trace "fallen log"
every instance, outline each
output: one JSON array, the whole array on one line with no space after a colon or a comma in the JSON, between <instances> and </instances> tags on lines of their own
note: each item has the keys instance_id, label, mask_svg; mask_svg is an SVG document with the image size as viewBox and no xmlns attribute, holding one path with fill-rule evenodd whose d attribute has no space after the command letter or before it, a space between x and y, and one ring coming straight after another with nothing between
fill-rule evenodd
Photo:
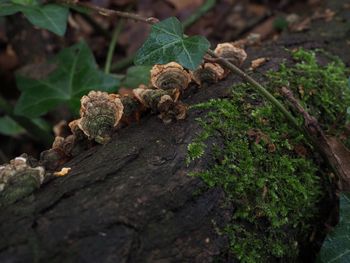
<instances>
[{"instance_id":1,"label":"fallen log","mask_svg":"<svg viewBox=\"0 0 350 263\"><path fill-rule=\"evenodd\" d=\"M0 214L0 262L211 262L217 257L227 254L228 241L226 237L218 234L213 224L220 228L228 224L235 205L222 205L225 201L224 191L219 188L207 189L199 178L187 176L190 172L206 169L210 160L206 155L200 162L187 166L185 161L187 153L187 146L201 129L195 119L201 115L200 111L190 111L187 120L165 125L155 116L147 116L138 123L119 130L108 144L94 147L64 165L72 168L68 176L49 181L31 195L3 209ZM310 31L283 35L278 41L262 47L251 47L247 51L250 60L262 57L270 57L268 61L256 71L255 77L262 80L261 73L269 69L277 69L283 59L290 59L290 54L284 49L297 47L314 48L322 48L340 56L348 66L350 62L350 50L346 38L350 29L350 15L342 8L346 1L330 1L329 6L336 11L336 18L327 23L321 19L312 22ZM190 94L184 101L190 105L216 98L229 97L231 86L242 81L236 76L232 76L221 83L204 88ZM234 261L226 256L226 262Z\"/></svg>"}]
</instances>

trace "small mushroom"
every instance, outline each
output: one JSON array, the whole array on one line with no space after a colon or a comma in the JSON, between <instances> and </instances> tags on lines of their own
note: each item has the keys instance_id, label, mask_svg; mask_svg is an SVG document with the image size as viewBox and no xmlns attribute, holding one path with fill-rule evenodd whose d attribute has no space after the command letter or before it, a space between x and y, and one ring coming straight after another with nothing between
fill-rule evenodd
<instances>
[{"instance_id":1,"label":"small mushroom","mask_svg":"<svg viewBox=\"0 0 350 263\"><path fill-rule=\"evenodd\" d=\"M177 102L171 95L173 95L172 90L171 92L160 89L151 89L143 87L138 88L133 90L135 96L145 107L149 108L154 112L158 112L159 114L158 116L162 119L164 123L168 123L173 120L177 120L182 119L186 116L186 112L187 108L181 102Z\"/></svg>"},{"instance_id":2,"label":"small mushroom","mask_svg":"<svg viewBox=\"0 0 350 263\"><path fill-rule=\"evenodd\" d=\"M103 144L107 143L110 139L111 134L114 129L118 124L123 114L123 110L124 108L119 96L115 94L109 94L105 92L97 91L90 91L88 95L82 97L81 101L81 105L80 114L81 118L77 122L80 129L87 135L90 140L93 139L97 142Z\"/></svg>"},{"instance_id":3,"label":"small mushroom","mask_svg":"<svg viewBox=\"0 0 350 263\"><path fill-rule=\"evenodd\" d=\"M69 158L64 152L61 148L51 148L53 149L46 150L40 153L40 164L45 167L45 169L51 172L57 170L58 168L69 160Z\"/></svg>"},{"instance_id":4,"label":"small mushroom","mask_svg":"<svg viewBox=\"0 0 350 263\"><path fill-rule=\"evenodd\" d=\"M154 87L158 89L168 90L171 89L176 89L182 91L187 88L191 80L190 74L185 70L182 66L175 62L171 62L164 65L154 65L151 71L151 82Z\"/></svg>"},{"instance_id":5,"label":"small mushroom","mask_svg":"<svg viewBox=\"0 0 350 263\"><path fill-rule=\"evenodd\" d=\"M177 102L165 101L165 100L159 105L160 109L160 113L158 116L165 124L169 123L175 120L180 120L185 119L187 115L187 111L188 107L184 104L181 102Z\"/></svg>"},{"instance_id":6,"label":"small mushroom","mask_svg":"<svg viewBox=\"0 0 350 263\"><path fill-rule=\"evenodd\" d=\"M32 167L28 158L25 154L10 161L11 163L0 166L0 206L4 205L11 204L24 197L32 193L35 189L39 188L43 181L45 176L45 171L44 167L40 166Z\"/></svg>"},{"instance_id":7,"label":"small mushroom","mask_svg":"<svg viewBox=\"0 0 350 263\"><path fill-rule=\"evenodd\" d=\"M220 65L216 63L212 63L208 62L203 64L199 66L199 68L192 72L191 71L192 79L199 85L201 85L205 83L209 84L217 82L225 77L225 71Z\"/></svg>"},{"instance_id":8,"label":"small mushroom","mask_svg":"<svg viewBox=\"0 0 350 263\"><path fill-rule=\"evenodd\" d=\"M222 43L217 45L216 49L213 51L220 57L222 57L227 59L237 66L241 66L246 59L247 57L247 55L244 49L237 46L232 43L227 43L229 42L225 43Z\"/></svg>"},{"instance_id":9,"label":"small mushroom","mask_svg":"<svg viewBox=\"0 0 350 263\"><path fill-rule=\"evenodd\" d=\"M69 127L66 121L64 120L61 121L55 125L54 124L53 131L55 136L65 137L69 135L70 134Z\"/></svg>"},{"instance_id":10,"label":"small mushroom","mask_svg":"<svg viewBox=\"0 0 350 263\"><path fill-rule=\"evenodd\" d=\"M145 109L145 107L132 95L133 96L127 95L125 95L121 97L121 101L124 107L123 114L121 121L122 122L128 125L133 121L137 121L137 123L140 119L141 114Z\"/></svg>"},{"instance_id":11,"label":"small mushroom","mask_svg":"<svg viewBox=\"0 0 350 263\"><path fill-rule=\"evenodd\" d=\"M160 89L151 89L144 86L142 86L138 88L133 90L133 91L135 98L137 98L139 102L147 108L150 108L153 112L157 112L158 110L158 104L161 99L162 96L169 95L167 91Z\"/></svg>"}]
</instances>

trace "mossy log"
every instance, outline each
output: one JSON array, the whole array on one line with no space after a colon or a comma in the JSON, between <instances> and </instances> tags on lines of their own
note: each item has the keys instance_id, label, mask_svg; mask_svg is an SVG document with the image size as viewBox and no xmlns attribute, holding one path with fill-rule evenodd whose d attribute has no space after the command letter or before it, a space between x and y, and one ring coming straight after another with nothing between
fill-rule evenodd
<instances>
[{"instance_id":1,"label":"mossy log","mask_svg":"<svg viewBox=\"0 0 350 263\"><path fill-rule=\"evenodd\" d=\"M154 115L145 116L141 121L118 131L107 145L97 146L78 156L64 166L73 168L67 177L56 178L43 185L30 196L2 209L0 215L0 262L212 262L219 257L224 258L223 262L234 262L232 258L227 257L228 239L216 230L229 222L234 209L233 205L224 204L225 196L221 188L212 188L208 190L200 178L188 176L190 172L206 169L210 158L205 157L194 164L186 165L187 146L201 129L195 119L201 115L200 111L190 112L186 120L165 125ZM287 33L276 42L246 49L250 60L267 56L271 59L252 75L262 81L261 73L269 69L276 69L284 59L290 59L290 55L284 48L321 48L341 57L349 67L350 61L349 35L350 31L350 12L342 7L347 0L335 0L329 1L329 7L337 13L332 21L317 20L313 22L309 31L298 33ZM190 105L206 101L212 98L220 98L229 96L231 86L241 81L238 77L230 76L226 81L187 94L184 102ZM249 60L244 66L249 68Z\"/></svg>"}]
</instances>

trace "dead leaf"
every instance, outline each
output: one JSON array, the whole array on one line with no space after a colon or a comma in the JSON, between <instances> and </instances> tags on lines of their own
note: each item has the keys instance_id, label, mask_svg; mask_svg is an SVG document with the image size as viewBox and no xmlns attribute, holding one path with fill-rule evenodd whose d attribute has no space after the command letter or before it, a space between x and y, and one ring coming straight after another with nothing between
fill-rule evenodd
<instances>
[{"instance_id":1,"label":"dead leaf","mask_svg":"<svg viewBox=\"0 0 350 263\"><path fill-rule=\"evenodd\" d=\"M129 56L135 54L135 53L142 45L146 39L150 31L150 26L144 23L141 23L136 26L134 21L129 20L125 22L125 26L123 31L120 35L119 38L118 43L122 46L127 50L127 55ZM150 16L148 15L144 15L148 17Z\"/></svg>"},{"instance_id":2,"label":"dead leaf","mask_svg":"<svg viewBox=\"0 0 350 263\"><path fill-rule=\"evenodd\" d=\"M267 135L260 130L258 129L251 129L247 131L247 134L252 141L253 139L256 144L259 144L261 140L262 141L266 144L270 143L271 140L270 139Z\"/></svg>"},{"instance_id":3,"label":"dead leaf","mask_svg":"<svg viewBox=\"0 0 350 263\"><path fill-rule=\"evenodd\" d=\"M304 87L300 85L298 87L298 91L302 99L304 97L305 93Z\"/></svg>"},{"instance_id":4,"label":"dead leaf","mask_svg":"<svg viewBox=\"0 0 350 263\"><path fill-rule=\"evenodd\" d=\"M176 9L178 11L182 11L189 8L198 7L203 4L203 0L165 0L168 2L173 5Z\"/></svg>"},{"instance_id":5,"label":"dead leaf","mask_svg":"<svg viewBox=\"0 0 350 263\"><path fill-rule=\"evenodd\" d=\"M291 25L298 23L299 21L300 23L300 18L301 20L300 16L294 13L288 15L286 16L286 20L290 26Z\"/></svg>"},{"instance_id":6,"label":"dead leaf","mask_svg":"<svg viewBox=\"0 0 350 263\"><path fill-rule=\"evenodd\" d=\"M335 16L336 13L330 9L327 8L327 9L322 12L317 11L312 17L313 20L318 19L323 19L327 22L328 22L332 21L334 16Z\"/></svg>"},{"instance_id":7,"label":"dead leaf","mask_svg":"<svg viewBox=\"0 0 350 263\"><path fill-rule=\"evenodd\" d=\"M339 187L341 191L350 191L350 151L335 137L326 137L327 143L329 146L331 150L331 154L333 155L336 162L335 167L339 172L338 175L340 175L339 181Z\"/></svg>"},{"instance_id":8,"label":"dead leaf","mask_svg":"<svg viewBox=\"0 0 350 263\"><path fill-rule=\"evenodd\" d=\"M310 29L311 19L312 18L308 17L304 19L301 22L293 24L290 26L290 30L293 32L300 32L305 31Z\"/></svg>"},{"instance_id":9,"label":"dead leaf","mask_svg":"<svg viewBox=\"0 0 350 263\"><path fill-rule=\"evenodd\" d=\"M265 58L260 58L256 59L251 62L251 66L250 69L253 70L254 70L259 67L266 63L268 60L268 58L263 57Z\"/></svg>"},{"instance_id":10,"label":"dead leaf","mask_svg":"<svg viewBox=\"0 0 350 263\"><path fill-rule=\"evenodd\" d=\"M0 54L0 69L5 70L11 70L17 67L19 62L18 59L17 55L11 46L12 45L7 45L5 52L1 53Z\"/></svg>"},{"instance_id":11,"label":"dead leaf","mask_svg":"<svg viewBox=\"0 0 350 263\"><path fill-rule=\"evenodd\" d=\"M261 16L265 15L268 11L266 6L261 4L249 4L247 7L247 11L255 16Z\"/></svg>"},{"instance_id":12,"label":"dead leaf","mask_svg":"<svg viewBox=\"0 0 350 263\"><path fill-rule=\"evenodd\" d=\"M124 6L132 4L136 1L134 0L112 0L112 5L115 5L121 7L119 6Z\"/></svg>"},{"instance_id":13,"label":"dead leaf","mask_svg":"<svg viewBox=\"0 0 350 263\"><path fill-rule=\"evenodd\" d=\"M276 151L276 147L275 144L271 143L270 142L267 146L267 149L269 153L272 153Z\"/></svg>"},{"instance_id":14,"label":"dead leaf","mask_svg":"<svg viewBox=\"0 0 350 263\"><path fill-rule=\"evenodd\" d=\"M299 145L295 145L294 148L295 153L300 156L305 157L306 157L308 152L304 145L298 144Z\"/></svg>"},{"instance_id":15,"label":"dead leaf","mask_svg":"<svg viewBox=\"0 0 350 263\"><path fill-rule=\"evenodd\" d=\"M60 171L56 172L54 172L54 175L60 177L65 176L70 172L71 168L69 167L63 167Z\"/></svg>"},{"instance_id":16,"label":"dead leaf","mask_svg":"<svg viewBox=\"0 0 350 263\"><path fill-rule=\"evenodd\" d=\"M271 16L271 17L267 19L252 30L250 33L258 34L261 36L261 40L264 40L268 38L275 33L274 24L274 22L276 18L275 16Z\"/></svg>"}]
</instances>

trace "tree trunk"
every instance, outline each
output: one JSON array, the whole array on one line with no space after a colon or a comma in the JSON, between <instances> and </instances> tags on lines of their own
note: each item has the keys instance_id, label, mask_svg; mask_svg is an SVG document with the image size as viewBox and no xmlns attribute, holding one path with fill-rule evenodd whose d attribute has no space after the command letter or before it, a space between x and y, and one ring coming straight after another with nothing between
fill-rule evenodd
<instances>
[{"instance_id":1,"label":"tree trunk","mask_svg":"<svg viewBox=\"0 0 350 263\"><path fill-rule=\"evenodd\" d=\"M188 145L200 129L195 120L202 113L198 111L190 111L187 120L165 125L154 115L144 117L141 122L119 130L108 145L94 147L77 157L64 166L73 168L68 176L49 181L32 195L2 210L0 216L0 262L212 262L215 257L226 254L229 241L215 230L215 225L220 228L229 222L234 206L222 206L225 198L223 191L218 188L207 189L199 178L189 176L189 172L207 169L209 156L187 167L185 162ZM290 54L284 49L297 47L312 48L323 48L342 58L346 64L350 65L350 12L343 7L345 0L328 1L331 9L337 12L333 20L327 23L322 19L313 21L310 30L302 33L286 33L277 42L259 47L251 47L246 50L250 60L261 57L272 58L252 75L258 79L267 69L276 69L284 59L290 59ZM234 75L223 82L194 92L190 92L184 102L190 105L210 99L228 96L232 85L241 81Z\"/></svg>"}]
</instances>

